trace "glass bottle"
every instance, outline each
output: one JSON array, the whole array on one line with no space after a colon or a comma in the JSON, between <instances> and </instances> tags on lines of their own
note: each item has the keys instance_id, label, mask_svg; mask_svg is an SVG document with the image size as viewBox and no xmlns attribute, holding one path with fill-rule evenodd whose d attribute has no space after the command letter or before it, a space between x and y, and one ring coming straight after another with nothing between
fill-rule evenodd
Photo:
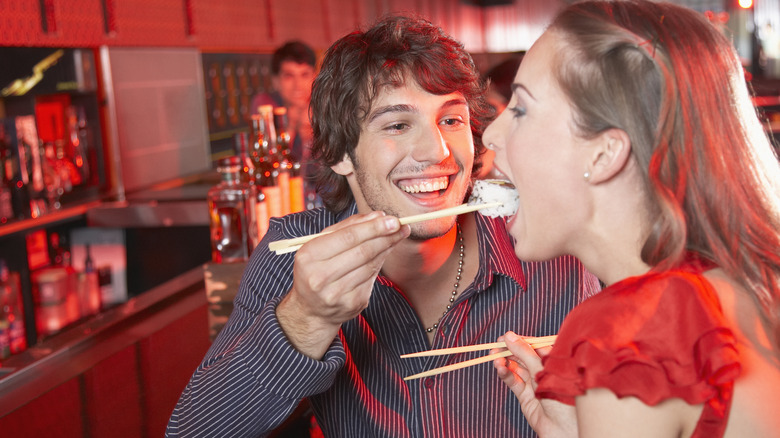
<instances>
[{"instance_id":1,"label":"glass bottle","mask_svg":"<svg viewBox=\"0 0 780 438\"><path fill-rule=\"evenodd\" d=\"M275 160L271 152L275 150L275 137L272 142L273 127L269 127L269 122L262 114L252 115L252 129L254 137L250 154L255 166L256 186L264 195L265 202L267 207L268 217L278 217L283 216L281 189L279 182L280 178L279 168L274 166Z\"/></svg>"},{"instance_id":2,"label":"glass bottle","mask_svg":"<svg viewBox=\"0 0 780 438\"><path fill-rule=\"evenodd\" d=\"M217 263L226 263L244 261L248 259L257 243L257 227L255 221L255 204L256 196L254 186L242 181L240 174L242 165L239 157L232 156L219 160L217 169L222 175L222 181L216 186L210 189L207 195L210 215L210 229L212 252L212 260Z\"/></svg>"},{"instance_id":3,"label":"glass bottle","mask_svg":"<svg viewBox=\"0 0 780 438\"><path fill-rule=\"evenodd\" d=\"M85 250L84 271L78 274L78 285L77 292L79 313L82 318L99 313L101 306L101 294L99 282L98 273L95 267L91 252L91 244L85 244Z\"/></svg>"},{"instance_id":4,"label":"glass bottle","mask_svg":"<svg viewBox=\"0 0 780 438\"><path fill-rule=\"evenodd\" d=\"M0 360L8 358L11 354L10 343L10 328L9 315L7 303L9 296L9 290L3 283L0 287ZM7 273L7 268L4 269Z\"/></svg>"},{"instance_id":5,"label":"glass bottle","mask_svg":"<svg viewBox=\"0 0 780 438\"><path fill-rule=\"evenodd\" d=\"M10 137L12 130L6 130L4 125L0 128L0 148L2 151L4 171L3 170L4 178L3 183L11 194L11 204L15 219L24 219L30 217L31 213L30 204L31 200L27 185L22 173L22 167L20 164L20 157L18 149L14 146Z\"/></svg>"},{"instance_id":6,"label":"glass bottle","mask_svg":"<svg viewBox=\"0 0 780 438\"><path fill-rule=\"evenodd\" d=\"M0 136L0 174L2 174L2 184L0 184L0 224L4 224L13 219L14 217L14 213L11 192L6 182L6 172L5 167L6 163L5 150L2 146L3 140Z\"/></svg>"},{"instance_id":7,"label":"glass bottle","mask_svg":"<svg viewBox=\"0 0 780 438\"><path fill-rule=\"evenodd\" d=\"M278 107L273 109L275 127L277 131L277 146L281 159L281 167L288 169L289 179L289 207L288 212L293 213L305 210L304 193L304 182L301 173L301 163L293 157L291 139L288 129L287 107Z\"/></svg>"},{"instance_id":8,"label":"glass bottle","mask_svg":"<svg viewBox=\"0 0 780 438\"><path fill-rule=\"evenodd\" d=\"M255 186L255 219L257 227L257 242L261 240L267 230L269 223L268 207L265 201L265 195L261 189L257 186L257 170L249 152L248 139L248 134L244 132L236 134L236 153L242 162L241 180L251 185Z\"/></svg>"},{"instance_id":9,"label":"glass bottle","mask_svg":"<svg viewBox=\"0 0 780 438\"><path fill-rule=\"evenodd\" d=\"M268 148L264 153L269 157L272 167L276 174L276 182L279 187L281 210L279 216L287 215L290 211L290 171L283 158L277 142L278 137L275 125L272 105L262 105L259 109L261 115L265 121L264 125L267 130L266 134L269 140L267 143Z\"/></svg>"},{"instance_id":10,"label":"glass bottle","mask_svg":"<svg viewBox=\"0 0 780 438\"><path fill-rule=\"evenodd\" d=\"M7 323L8 346L11 354L15 354L24 351L27 347L24 319L24 315L21 294L21 285L19 273L10 271L4 259L0 261L0 295L4 295L2 312L5 316Z\"/></svg>"}]
</instances>

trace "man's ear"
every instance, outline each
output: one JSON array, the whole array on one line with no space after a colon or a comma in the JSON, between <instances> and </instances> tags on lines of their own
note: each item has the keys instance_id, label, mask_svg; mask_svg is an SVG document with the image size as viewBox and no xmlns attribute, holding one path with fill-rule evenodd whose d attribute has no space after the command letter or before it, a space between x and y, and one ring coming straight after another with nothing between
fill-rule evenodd
<instances>
[{"instance_id":1,"label":"man's ear","mask_svg":"<svg viewBox=\"0 0 780 438\"><path fill-rule=\"evenodd\" d=\"M354 172L354 167L352 162L349 156L345 153L341 161L330 167L336 173L343 176L347 176Z\"/></svg>"},{"instance_id":2,"label":"man's ear","mask_svg":"<svg viewBox=\"0 0 780 438\"><path fill-rule=\"evenodd\" d=\"M589 175L588 180L593 183L598 183L610 180L619 173L627 165L631 152L631 143L628 135L624 130L614 128L603 132L593 141L596 142L590 164L590 170L587 171Z\"/></svg>"}]
</instances>

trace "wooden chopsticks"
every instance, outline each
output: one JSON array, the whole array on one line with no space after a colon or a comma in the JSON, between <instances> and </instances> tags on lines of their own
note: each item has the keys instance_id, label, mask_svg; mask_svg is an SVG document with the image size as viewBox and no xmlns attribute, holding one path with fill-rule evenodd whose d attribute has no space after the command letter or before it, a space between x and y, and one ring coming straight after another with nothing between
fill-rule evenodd
<instances>
[{"instance_id":1,"label":"wooden chopsticks","mask_svg":"<svg viewBox=\"0 0 780 438\"><path fill-rule=\"evenodd\" d=\"M508 350L457 363L433 369L403 378L406 381L440 374L475 365L494 360L499 358L511 356L513 354ZM416 353L404 354L399 357L403 358L420 357L442 355L485 350L497 348L506 348L506 344L502 342L489 343L467 346L425 351ZM553 345L557 336L555 335L540 337L524 337L524 339L532 348L536 349Z\"/></svg>"},{"instance_id":2,"label":"wooden chopsticks","mask_svg":"<svg viewBox=\"0 0 780 438\"><path fill-rule=\"evenodd\" d=\"M458 215L486 208L491 208L501 206L502 202L491 202L475 205L463 204L458 206L427 213L404 217L398 219L402 225L425 221L442 217ZM282 254L296 251L305 243L317 237L328 234L332 231L325 231L318 233L295 238L276 241L269 243L269 249L277 254Z\"/></svg>"}]
</instances>

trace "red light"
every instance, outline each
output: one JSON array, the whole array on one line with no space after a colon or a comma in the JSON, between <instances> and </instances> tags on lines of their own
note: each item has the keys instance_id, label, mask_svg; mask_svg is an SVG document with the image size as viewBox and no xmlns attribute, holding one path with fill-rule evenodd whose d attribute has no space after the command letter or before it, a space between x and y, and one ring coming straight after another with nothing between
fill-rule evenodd
<instances>
[{"instance_id":1,"label":"red light","mask_svg":"<svg viewBox=\"0 0 780 438\"><path fill-rule=\"evenodd\" d=\"M744 9L748 9L752 7L753 5L753 1L751 0L739 0L739 6Z\"/></svg>"}]
</instances>

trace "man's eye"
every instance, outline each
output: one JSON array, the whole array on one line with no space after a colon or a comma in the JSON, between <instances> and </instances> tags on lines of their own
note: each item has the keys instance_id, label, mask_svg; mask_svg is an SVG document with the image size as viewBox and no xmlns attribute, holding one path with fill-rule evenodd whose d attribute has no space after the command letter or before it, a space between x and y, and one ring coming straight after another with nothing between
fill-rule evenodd
<instances>
[{"instance_id":1,"label":"man's eye","mask_svg":"<svg viewBox=\"0 0 780 438\"><path fill-rule=\"evenodd\" d=\"M448 126L456 126L465 123L459 118L446 118L448 119L444 119L441 123Z\"/></svg>"},{"instance_id":2,"label":"man's eye","mask_svg":"<svg viewBox=\"0 0 780 438\"><path fill-rule=\"evenodd\" d=\"M395 124L388 125L386 129L388 130L395 131L400 131L405 129L407 125L403 123L395 123Z\"/></svg>"}]
</instances>

